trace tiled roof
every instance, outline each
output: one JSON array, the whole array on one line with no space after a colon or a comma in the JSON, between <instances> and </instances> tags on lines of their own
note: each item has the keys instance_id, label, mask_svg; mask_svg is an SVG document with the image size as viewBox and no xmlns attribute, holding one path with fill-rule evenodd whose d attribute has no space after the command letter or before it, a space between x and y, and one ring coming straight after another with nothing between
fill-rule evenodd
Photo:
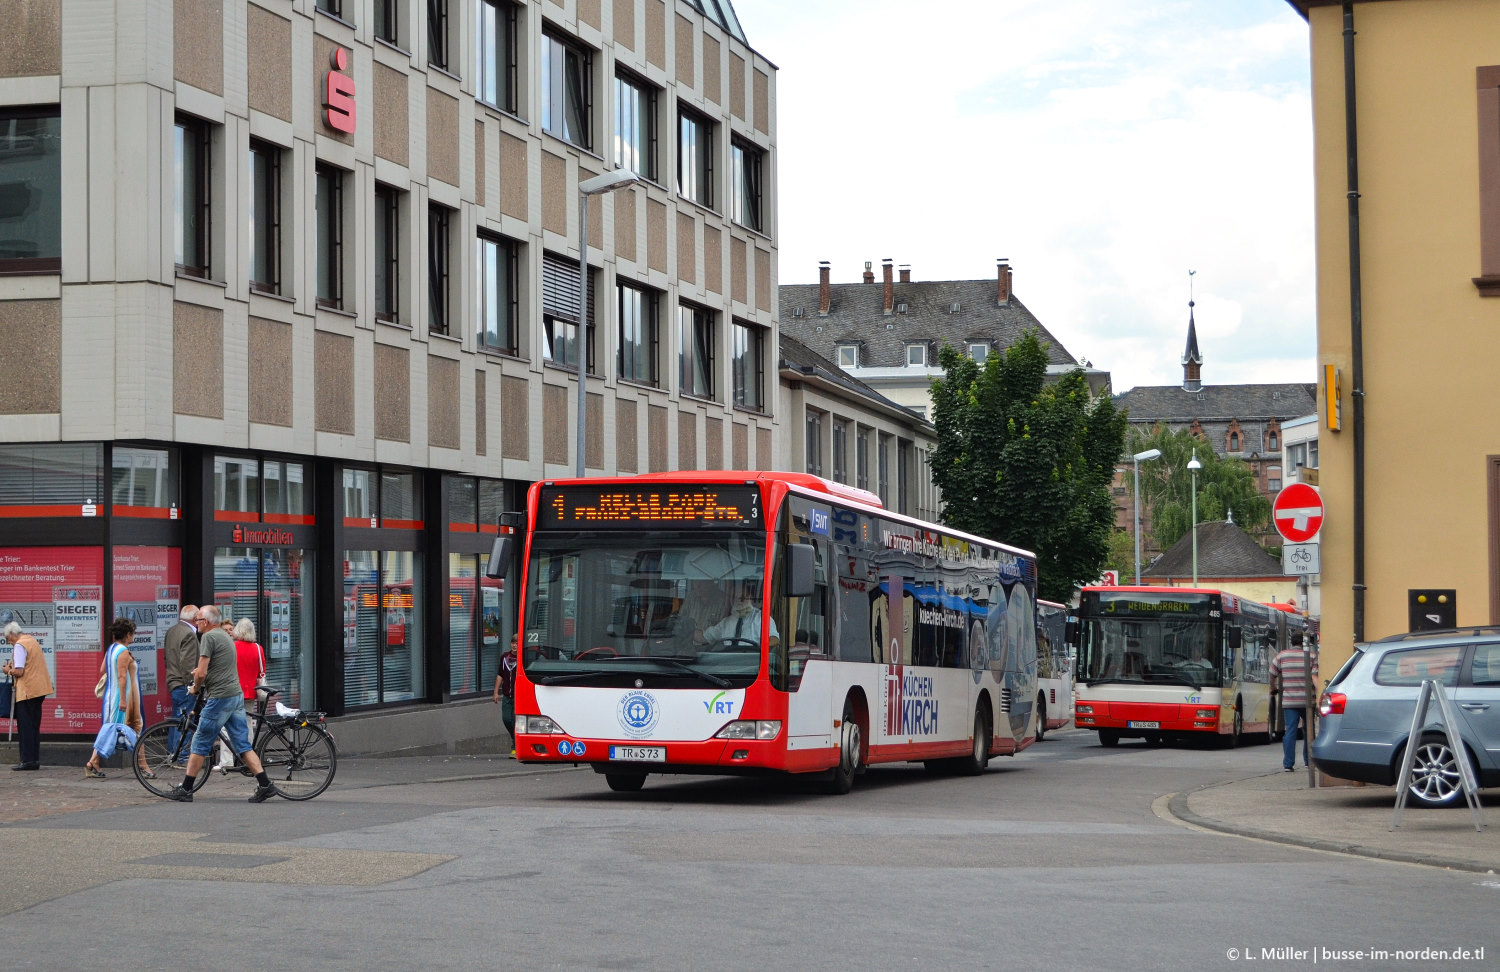
<instances>
[{"instance_id":1,"label":"tiled roof","mask_svg":"<svg viewBox=\"0 0 1500 972\"><path fill-rule=\"evenodd\" d=\"M1197 392L1187 392L1180 386L1147 386L1135 388L1115 396L1115 403L1125 411L1133 426L1151 426L1161 422L1171 430L1190 428L1196 419L1207 442L1218 455L1226 455L1230 422L1237 422L1241 437L1241 450L1233 455L1247 456L1265 452L1279 456L1280 448L1270 449L1267 428L1271 421L1280 423L1317 412L1317 384L1281 384L1205 385Z\"/></svg>"},{"instance_id":2,"label":"tiled roof","mask_svg":"<svg viewBox=\"0 0 1500 972\"><path fill-rule=\"evenodd\" d=\"M996 351L1010 347L1027 329L1036 329L1052 364L1076 365L1075 359L1014 294L1004 306L997 303L997 282L994 278L977 280L894 282L893 313L883 314L883 282L830 284L830 311L826 317L819 317L819 284L788 284L779 286L781 334L790 334L817 353L836 360L839 343L858 342L860 367L905 367L907 342L930 341L935 348L945 341L961 348L968 341L985 341ZM935 351L928 361L935 363Z\"/></svg>"},{"instance_id":3,"label":"tiled roof","mask_svg":"<svg viewBox=\"0 0 1500 972\"><path fill-rule=\"evenodd\" d=\"M822 356L787 334L783 330L779 336L781 367L805 373L815 373L826 380L833 382L857 395L871 400L888 408L899 409L909 414L914 424L925 425L930 424L911 410L891 400L872 387L841 369L832 361Z\"/></svg>"},{"instance_id":4,"label":"tiled roof","mask_svg":"<svg viewBox=\"0 0 1500 972\"><path fill-rule=\"evenodd\" d=\"M1266 552L1236 524L1224 520L1197 524L1197 573L1199 577L1223 578L1280 576L1283 570L1280 562ZM1143 578L1172 578L1189 577L1193 574L1192 559L1192 533L1186 533L1175 544L1161 555L1149 568L1142 571Z\"/></svg>"}]
</instances>

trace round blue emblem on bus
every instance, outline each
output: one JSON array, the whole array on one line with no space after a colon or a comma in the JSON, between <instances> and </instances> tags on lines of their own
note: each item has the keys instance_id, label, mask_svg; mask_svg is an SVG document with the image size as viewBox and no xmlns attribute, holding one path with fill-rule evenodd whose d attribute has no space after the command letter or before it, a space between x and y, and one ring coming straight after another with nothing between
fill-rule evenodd
<instances>
[{"instance_id":1,"label":"round blue emblem on bus","mask_svg":"<svg viewBox=\"0 0 1500 972\"><path fill-rule=\"evenodd\" d=\"M571 743L567 740L563 740L558 743L557 748L560 755L569 755L572 750Z\"/></svg>"},{"instance_id":2,"label":"round blue emblem on bus","mask_svg":"<svg viewBox=\"0 0 1500 972\"><path fill-rule=\"evenodd\" d=\"M623 732L628 736L639 738L647 737L654 729L659 719L660 711L659 704L650 692L635 690L626 693L621 699L617 707L617 718Z\"/></svg>"},{"instance_id":3,"label":"round blue emblem on bus","mask_svg":"<svg viewBox=\"0 0 1500 972\"><path fill-rule=\"evenodd\" d=\"M573 744L573 755L577 756L581 756L585 754L585 744L580 741Z\"/></svg>"}]
</instances>

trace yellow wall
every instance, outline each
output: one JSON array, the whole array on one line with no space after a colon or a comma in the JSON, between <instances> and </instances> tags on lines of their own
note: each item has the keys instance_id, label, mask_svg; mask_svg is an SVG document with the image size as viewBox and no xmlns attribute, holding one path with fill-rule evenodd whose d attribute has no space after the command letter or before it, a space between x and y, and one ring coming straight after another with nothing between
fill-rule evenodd
<instances>
[{"instance_id":1,"label":"yellow wall","mask_svg":"<svg viewBox=\"0 0 1500 972\"><path fill-rule=\"evenodd\" d=\"M1387 0L1354 5L1366 420L1365 639L1406 631L1408 588L1455 588L1460 625L1491 622L1485 461L1500 450L1500 389L1494 388L1500 359L1500 298L1481 298L1471 280L1480 274L1475 68L1500 64L1500 4L1487 0ZM1310 11L1315 139L1319 358L1342 369L1344 431L1320 435L1321 492L1328 512L1322 532L1322 669L1331 673L1353 649L1353 484L1352 381L1342 15L1336 5Z\"/></svg>"},{"instance_id":2,"label":"yellow wall","mask_svg":"<svg viewBox=\"0 0 1500 972\"><path fill-rule=\"evenodd\" d=\"M1296 579L1290 576L1285 580L1249 580L1214 578L1200 575L1197 587L1204 589L1215 589L1234 594L1242 598L1263 603L1277 602L1281 603L1296 602ZM1147 578L1143 582L1147 584L1160 584L1177 587L1192 587L1191 578L1175 578L1165 579Z\"/></svg>"}]
</instances>

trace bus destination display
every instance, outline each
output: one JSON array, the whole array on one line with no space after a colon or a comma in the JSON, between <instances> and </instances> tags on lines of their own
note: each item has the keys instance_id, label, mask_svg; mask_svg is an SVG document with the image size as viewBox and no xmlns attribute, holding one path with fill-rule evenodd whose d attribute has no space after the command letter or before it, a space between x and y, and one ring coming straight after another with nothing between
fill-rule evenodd
<instances>
[{"instance_id":1,"label":"bus destination display","mask_svg":"<svg viewBox=\"0 0 1500 972\"><path fill-rule=\"evenodd\" d=\"M1132 616L1173 615L1196 617L1210 617L1218 615L1212 613L1213 603L1208 595L1192 595L1174 596L1149 593L1130 593L1108 594L1088 591L1084 596L1092 602L1091 610L1101 616L1114 615Z\"/></svg>"},{"instance_id":2,"label":"bus destination display","mask_svg":"<svg viewBox=\"0 0 1500 972\"><path fill-rule=\"evenodd\" d=\"M671 485L655 486L581 486L542 489L538 506L538 526L542 528L621 528L643 526L686 528L758 527L762 525L759 490L755 486L735 485Z\"/></svg>"}]
</instances>

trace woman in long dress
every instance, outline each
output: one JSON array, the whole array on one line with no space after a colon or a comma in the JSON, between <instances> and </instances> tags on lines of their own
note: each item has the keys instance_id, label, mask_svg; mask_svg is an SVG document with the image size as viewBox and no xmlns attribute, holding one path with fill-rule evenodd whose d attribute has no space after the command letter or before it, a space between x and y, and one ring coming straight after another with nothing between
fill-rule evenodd
<instances>
[{"instance_id":1,"label":"woman in long dress","mask_svg":"<svg viewBox=\"0 0 1500 972\"><path fill-rule=\"evenodd\" d=\"M110 626L111 645L106 649L101 674L105 674L104 691L102 696L101 729L111 725L126 725L138 736L143 724L141 709L138 663L129 647L136 629L133 621L117 617ZM96 747L85 767L86 778L103 779L102 764L107 755L101 753Z\"/></svg>"}]
</instances>

